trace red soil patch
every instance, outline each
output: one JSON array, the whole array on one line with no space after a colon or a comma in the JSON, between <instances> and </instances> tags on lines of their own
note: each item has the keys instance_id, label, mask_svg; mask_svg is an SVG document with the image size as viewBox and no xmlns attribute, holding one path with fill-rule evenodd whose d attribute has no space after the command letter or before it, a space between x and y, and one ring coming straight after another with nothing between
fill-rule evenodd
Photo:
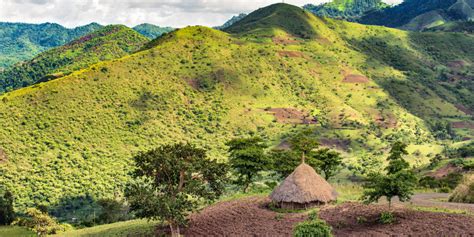
<instances>
[{"instance_id":1,"label":"red soil patch","mask_svg":"<svg viewBox=\"0 0 474 237\"><path fill-rule=\"evenodd\" d=\"M258 197L252 197L243 199L219 203L206 208L200 212L191 216L188 228L184 232L184 236L291 236L294 224L306 220L306 215L299 213L279 214L266 208L270 201L268 198Z\"/></svg>"},{"instance_id":2,"label":"red soil patch","mask_svg":"<svg viewBox=\"0 0 474 237\"><path fill-rule=\"evenodd\" d=\"M279 37L275 37L271 39L273 40L272 41L276 44L297 44L298 42L298 41L292 38Z\"/></svg>"},{"instance_id":3,"label":"red soil patch","mask_svg":"<svg viewBox=\"0 0 474 237\"><path fill-rule=\"evenodd\" d=\"M463 121L459 122L452 122L452 126L453 128L468 129L474 129L474 123L466 121Z\"/></svg>"},{"instance_id":4,"label":"red soil patch","mask_svg":"<svg viewBox=\"0 0 474 237\"><path fill-rule=\"evenodd\" d=\"M383 225L378 222L380 213L388 209L387 205L365 205L357 203L346 203L335 207L331 206L322 207L319 217L333 227L333 235L338 236L465 236L474 236L474 216L427 212L409 210L397 204L392 210L397 218L396 223ZM189 225L183 232L184 236L291 236L294 226L298 223L307 219L307 215L303 213L277 213L265 208L271 201L265 197L251 197L242 199L217 203L204 209L198 213L191 215ZM158 232L166 232L165 228Z\"/></svg>"},{"instance_id":5,"label":"red soil patch","mask_svg":"<svg viewBox=\"0 0 474 237\"><path fill-rule=\"evenodd\" d=\"M305 55L301 52L295 51L278 51L279 56L284 57L290 57L294 58L298 57L300 58L304 58Z\"/></svg>"},{"instance_id":6,"label":"red soil patch","mask_svg":"<svg viewBox=\"0 0 474 237\"><path fill-rule=\"evenodd\" d=\"M452 173L457 172L461 172L462 170L462 169L452 164L447 164L447 165L435 171L434 171L427 173L427 177L428 176L438 179L445 177L449 174Z\"/></svg>"},{"instance_id":7,"label":"red soil patch","mask_svg":"<svg viewBox=\"0 0 474 237\"><path fill-rule=\"evenodd\" d=\"M463 105L459 104L455 105L456 108L461 111L465 113L466 114L470 115L474 115L474 112L468 108Z\"/></svg>"},{"instance_id":8,"label":"red soil patch","mask_svg":"<svg viewBox=\"0 0 474 237\"><path fill-rule=\"evenodd\" d=\"M319 141L322 146L339 149L340 150L348 151L349 146L351 142L350 140L332 139L327 138L323 138L319 140Z\"/></svg>"},{"instance_id":9,"label":"red soil patch","mask_svg":"<svg viewBox=\"0 0 474 237\"><path fill-rule=\"evenodd\" d=\"M274 108L266 110L266 111L274 115L275 118L277 122L281 123L294 124L316 124L317 120L309 115L308 113L292 108Z\"/></svg>"},{"instance_id":10,"label":"red soil patch","mask_svg":"<svg viewBox=\"0 0 474 237\"><path fill-rule=\"evenodd\" d=\"M0 148L0 162L6 162L8 159L8 157L4 150Z\"/></svg>"},{"instance_id":11,"label":"red soil patch","mask_svg":"<svg viewBox=\"0 0 474 237\"><path fill-rule=\"evenodd\" d=\"M447 63L448 67L452 68L453 69L458 69L462 68L468 64L465 61L461 60L454 60L456 61L451 61Z\"/></svg>"},{"instance_id":12,"label":"red soil patch","mask_svg":"<svg viewBox=\"0 0 474 237\"><path fill-rule=\"evenodd\" d=\"M185 79L186 83L193 88L197 90L199 89L199 83L198 79L193 79L187 78L189 79Z\"/></svg>"},{"instance_id":13,"label":"red soil patch","mask_svg":"<svg viewBox=\"0 0 474 237\"><path fill-rule=\"evenodd\" d=\"M345 76L343 80L343 83L368 83L369 81L370 80L366 77L362 75L352 74L348 74L350 75Z\"/></svg>"},{"instance_id":14,"label":"red soil patch","mask_svg":"<svg viewBox=\"0 0 474 237\"><path fill-rule=\"evenodd\" d=\"M390 113L382 115L382 114L379 113L374 116L375 122L377 125L386 128L393 128L397 127L398 122L396 117L395 115Z\"/></svg>"},{"instance_id":15,"label":"red soil patch","mask_svg":"<svg viewBox=\"0 0 474 237\"><path fill-rule=\"evenodd\" d=\"M380 224L378 221L381 212L388 211L387 205L365 205L357 203L346 203L334 208L325 208L320 211L320 217L333 227L333 234L336 236L470 236L474 235L474 217L470 216L452 214L428 212L416 211L401 207L397 207L393 209L395 215L397 219L395 223L391 224Z\"/></svg>"}]
</instances>

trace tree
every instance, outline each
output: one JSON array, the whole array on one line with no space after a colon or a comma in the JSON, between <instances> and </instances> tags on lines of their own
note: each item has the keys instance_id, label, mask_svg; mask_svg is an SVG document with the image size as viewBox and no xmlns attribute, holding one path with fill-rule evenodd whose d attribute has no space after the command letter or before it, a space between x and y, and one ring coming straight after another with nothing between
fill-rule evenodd
<instances>
[{"instance_id":1,"label":"tree","mask_svg":"<svg viewBox=\"0 0 474 237\"><path fill-rule=\"evenodd\" d=\"M51 234L55 234L59 232L64 231L65 228L59 224L55 219L35 208L29 208L26 210L27 218L21 219L17 222L20 226L24 226L30 229L35 232L39 236L45 236Z\"/></svg>"},{"instance_id":2,"label":"tree","mask_svg":"<svg viewBox=\"0 0 474 237\"><path fill-rule=\"evenodd\" d=\"M317 140L312 136L312 131L310 130L305 130L293 137L289 140L291 147L291 149L300 154L301 156L302 161L305 161L305 156L309 154L312 151L318 148L319 144Z\"/></svg>"},{"instance_id":3,"label":"tree","mask_svg":"<svg viewBox=\"0 0 474 237\"><path fill-rule=\"evenodd\" d=\"M251 138L238 138L230 141L225 145L229 146L229 151L230 155L229 160L229 164L233 170L237 173L238 178L236 183L243 186L243 191L247 192L248 188L261 171L267 170L270 164L270 158L264 153L267 146L262 139L257 137Z\"/></svg>"},{"instance_id":4,"label":"tree","mask_svg":"<svg viewBox=\"0 0 474 237\"><path fill-rule=\"evenodd\" d=\"M15 217L15 213L13 207L14 198L12 193L8 190L7 189L4 193L3 197L0 197L0 225L8 225L12 223L14 221Z\"/></svg>"},{"instance_id":5,"label":"tree","mask_svg":"<svg viewBox=\"0 0 474 237\"><path fill-rule=\"evenodd\" d=\"M373 173L369 174L366 184L364 186L364 192L362 198L366 204L376 202L384 195L389 203L389 208L391 208L391 201L394 196L398 196L399 200L403 202L407 201L410 199L416 184L416 178L414 172L409 169L409 163L403 159L403 155L409 154L406 150L406 144L399 142L395 142L392 147L390 154L387 160L390 164L385 168L386 174L381 174Z\"/></svg>"},{"instance_id":6,"label":"tree","mask_svg":"<svg viewBox=\"0 0 474 237\"><path fill-rule=\"evenodd\" d=\"M326 180L329 180L329 178L333 177L338 170L340 166L342 163L342 158L338 152L325 148L326 149L321 149L315 152L314 156L316 160L320 161L319 164L319 169L324 172L324 176Z\"/></svg>"},{"instance_id":7,"label":"tree","mask_svg":"<svg viewBox=\"0 0 474 237\"><path fill-rule=\"evenodd\" d=\"M301 164L301 153L291 150L275 149L269 152L269 157L271 157L273 166L272 170L276 172L280 179L284 179L293 172L298 165ZM305 158L305 163L309 165L315 169L319 169L321 165L321 161L315 159L315 156L310 155Z\"/></svg>"},{"instance_id":8,"label":"tree","mask_svg":"<svg viewBox=\"0 0 474 237\"><path fill-rule=\"evenodd\" d=\"M136 168L131 174L134 179L126 188L125 194L130 204L131 210L135 211L136 216L143 218L159 220L165 220L170 227L172 236L180 236L180 230L179 226L185 224L187 214L196 210L202 202L208 202L216 199L223 193L227 170L227 166L216 161L208 159L205 150L197 148L193 145L180 143L172 145L165 145L147 152L141 153L134 157Z\"/></svg>"}]
</instances>

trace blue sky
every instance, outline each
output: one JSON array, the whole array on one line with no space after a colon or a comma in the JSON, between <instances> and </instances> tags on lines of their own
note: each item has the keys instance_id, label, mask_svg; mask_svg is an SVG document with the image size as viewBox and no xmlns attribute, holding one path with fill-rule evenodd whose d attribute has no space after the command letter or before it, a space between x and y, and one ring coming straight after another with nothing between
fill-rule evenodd
<instances>
[{"instance_id":1,"label":"blue sky","mask_svg":"<svg viewBox=\"0 0 474 237\"><path fill-rule=\"evenodd\" d=\"M124 24L129 26L133 26L142 23L150 23L162 26L166 26L181 27L189 25L199 25L212 26L221 25L232 16L241 13L248 13L260 7L261 7L282 1L270 0L0 0L0 21L33 23L54 22L70 27L87 24L91 22L97 22L101 24ZM310 3L317 4L328 1L322 0L285 0L286 3L292 4L300 6ZM401 2L401 0L385 0L386 3L395 4Z\"/></svg>"}]
</instances>

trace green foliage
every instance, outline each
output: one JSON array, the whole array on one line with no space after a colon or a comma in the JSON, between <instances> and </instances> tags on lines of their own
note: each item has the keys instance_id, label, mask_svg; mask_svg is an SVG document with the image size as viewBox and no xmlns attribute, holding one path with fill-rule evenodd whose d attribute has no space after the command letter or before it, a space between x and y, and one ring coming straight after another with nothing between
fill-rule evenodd
<instances>
[{"instance_id":1,"label":"green foliage","mask_svg":"<svg viewBox=\"0 0 474 237\"><path fill-rule=\"evenodd\" d=\"M162 27L151 24L145 23L143 24L138 25L132 28L134 29L134 30L150 39L154 39L162 35L170 32L174 30L174 28L170 27Z\"/></svg>"},{"instance_id":2,"label":"green foliage","mask_svg":"<svg viewBox=\"0 0 474 237\"><path fill-rule=\"evenodd\" d=\"M319 143L314 135L311 130L304 130L291 138L289 141L292 150L298 153L299 153L303 160L305 159L305 155L309 155L309 153L313 151L319 147Z\"/></svg>"},{"instance_id":3,"label":"green foliage","mask_svg":"<svg viewBox=\"0 0 474 237\"><path fill-rule=\"evenodd\" d=\"M326 180L328 180L336 174L336 173L339 169L342 163L342 158L340 154L340 153L331 150L326 148L327 149L321 149L315 152L314 157L316 160L320 161L319 164L318 168L324 172L324 176Z\"/></svg>"},{"instance_id":4,"label":"green foliage","mask_svg":"<svg viewBox=\"0 0 474 237\"><path fill-rule=\"evenodd\" d=\"M342 19L351 21L355 21L369 12L381 10L389 6L389 5L385 3L380 0L334 0L330 2L318 5L308 4L303 7L309 11L318 16L325 17L329 17L338 19Z\"/></svg>"},{"instance_id":5,"label":"green foliage","mask_svg":"<svg viewBox=\"0 0 474 237\"><path fill-rule=\"evenodd\" d=\"M333 236L331 233L332 228L328 225L322 220L318 219L314 219L316 220L311 220L305 221L296 225L293 231L293 236L298 237L329 237Z\"/></svg>"},{"instance_id":6,"label":"green foliage","mask_svg":"<svg viewBox=\"0 0 474 237\"><path fill-rule=\"evenodd\" d=\"M462 181L456 188L449 198L450 203L451 202L470 203L474 203L474 175L472 174L468 174L470 175L466 175Z\"/></svg>"},{"instance_id":7,"label":"green foliage","mask_svg":"<svg viewBox=\"0 0 474 237\"><path fill-rule=\"evenodd\" d=\"M379 218L380 223L385 224L393 224L396 220L396 219L393 213L391 212L382 212L380 216L380 220Z\"/></svg>"},{"instance_id":8,"label":"green foliage","mask_svg":"<svg viewBox=\"0 0 474 237\"><path fill-rule=\"evenodd\" d=\"M3 196L0 196L0 225L7 225L11 224L14 220L16 215L14 211L13 206L14 198L12 193L8 190L3 190Z\"/></svg>"},{"instance_id":9,"label":"green foliage","mask_svg":"<svg viewBox=\"0 0 474 237\"><path fill-rule=\"evenodd\" d=\"M126 196L130 204L131 210L135 211L138 217L156 220L165 220L170 226L173 236L179 236L179 226L186 223L186 216L197 209L202 201L209 201L214 200L222 194L226 178L227 166L208 159L205 150L197 148L192 145L179 143L174 145L165 145L147 152L141 153L134 157L136 168L132 174L135 181L129 184L126 190Z\"/></svg>"},{"instance_id":10,"label":"green foliage","mask_svg":"<svg viewBox=\"0 0 474 237\"><path fill-rule=\"evenodd\" d=\"M16 225L24 226L30 229L35 232L39 236L44 236L57 233L65 230L65 228L59 224L55 219L50 217L47 213L44 213L37 209L33 208L28 208L26 212L27 217L21 219L17 221Z\"/></svg>"},{"instance_id":11,"label":"green foliage","mask_svg":"<svg viewBox=\"0 0 474 237\"><path fill-rule=\"evenodd\" d=\"M82 37L78 38L71 42L63 46L49 50L40 54L33 59L24 63L14 66L0 73L0 85L1 83L0 93L3 92L58 78L84 68L101 61L109 60L119 58L134 52L141 48L148 41L145 37L125 26L117 25L109 25ZM102 68L101 72L105 73Z\"/></svg>"},{"instance_id":12,"label":"green foliage","mask_svg":"<svg viewBox=\"0 0 474 237\"><path fill-rule=\"evenodd\" d=\"M267 146L262 139L257 137L251 138L239 138L231 140L227 144L230 153L229 162L230 167L234 170L238 177L237 183L243 187L243 191L247 192L249 186L259 174L259 172L267 170L270 164L270 158L264 153Z\"/></svg>"},{"instance_id":13,"label":"green foliage","mask_svg":"<svg viewBox=\"0 0 474 237\"><path fill-rule=\"evenodd\" d=\"M422 187L428 188L448 190L448 191L452 190L461 182L463 175L460 173L449 173L446 177L440 178L435 178L430 176L426 176L422 177L419 181L419 186Z\"/></svg>"},{"instance_id":14,"label":"green foliage","mask_svg":"<svg viewBox=\"0 0 474 237\"><path fill-rule=\"evenodd\" d=\"M410 199L416 184L416 178L412 170L409 169L409 164L403 159L403 155L409 154L406 150L406 144L399 142L395 142L392 146L389 157L386 159L389 163L385 169L388 174L383 174L375 173L369 174L368 178L364 187L364 192L362 198L365 203L377 202L380 198L385 196L389 203L389 207L391 207L391 201L394 196L398 197L400 201L404 202Z\"/></svg>"},{"instance_id":15,"label":"green foliage","mask_svg":"<svg viewBox=\"0 0 474 237\"><path fill-rule=\"evenodd\" d=\"M0 45L3 45L0 48L0 68L7 68L21 61L32 59L36 54L51 48L63 45L74 39L90 33L103 27L95 23L93 23L83 26L69 29L54 23L35 24L17 23L8 23L0 22Z\"/></svg>"}]
</instances>

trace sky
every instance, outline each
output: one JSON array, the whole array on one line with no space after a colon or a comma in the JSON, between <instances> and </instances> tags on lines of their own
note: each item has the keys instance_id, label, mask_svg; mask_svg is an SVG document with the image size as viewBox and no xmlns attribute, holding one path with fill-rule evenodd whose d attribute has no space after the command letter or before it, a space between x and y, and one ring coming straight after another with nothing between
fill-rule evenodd
<instances>
[{"instance_id":1,"label":"sky","mask_svg":"<svg viewBox=\"0 0 474 237\"><path fill-rule=\"evenodd\" d=\"M150 23L162 26L182 27L192 25L216 26L221 25L231 17L240 13L248 13L259 8L275 3L282 2L277 0L0 0L0 21L7 22L15 22L38 23L51 22L58 23L67 27L73 27L88 24L92 22L96 22L104 25L111 24L123 24L129 26L134 26L143 23ZM293 5L302 6L309 3L316 4L327 2L327 0L285 0L285 2ZM396 4L401 2L401 0L383 0L390 4Z\"/></svg>"}]
</instances>

